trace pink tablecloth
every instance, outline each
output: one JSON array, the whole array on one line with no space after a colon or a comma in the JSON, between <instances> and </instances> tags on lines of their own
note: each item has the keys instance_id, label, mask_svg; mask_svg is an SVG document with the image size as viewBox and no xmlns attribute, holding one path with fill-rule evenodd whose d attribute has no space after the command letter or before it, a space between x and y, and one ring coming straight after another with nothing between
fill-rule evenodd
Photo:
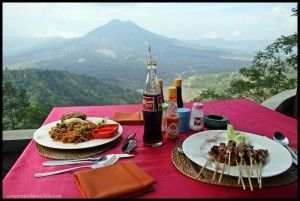
<instances>
[{"instance_id":1,"label":"pink tablecloth","mask_svg":"<svg viewBox=\"0 0 300 201\"><path fill-rule=\"evenodd\" d=\"M179 172L172 163L171 158L171 151L175 146L173 142L164 141L163 146L156 148L149 148L143 147L142 139L143 131L143 126L139 125L123 125L124 131L122 135L125 136L133 132L137 132L138 147L134 158L121 160L132 160L155 179L157 182L154 186L155 190L141 196L144 198L277 198L281 197L288 198L297 198L297 182L288 185L277 187L267 187L260 189L255 189L254 193L249 190L245 191L241 188L235 188L213 185L199 182L187 177ZM42 162L48 160L39 155L35 149L35 142L32 140L3 180L3 197L8 198L80 198L81 196L77 188L73 173L68 173L42 178L35 178L34 173L38 172L55 170L62 167L43 167ZM232 100L213 101L204 103L204 114L212 113L224 115L228 116L235 128L239 130L266 136L270 138L275 131L282 131L290 140L290 145L297 149L297 120L293 119L281 114L268 109L258 104L245 99L230 99ZM114 112L119 111L141 111L141 105L115 105L113 106L90 106L68 107L57 107L53 109L43 124L46 124L59 119L64 113L72 111L81 111L89 116L112 117ZM122 149L118 146L112 150L107 151L106 153L120 153ZM191 134L181 134L180 138L185 138ZM186 103L185 107L191 107L191 103Z\"/></svg>"}]
</instances>

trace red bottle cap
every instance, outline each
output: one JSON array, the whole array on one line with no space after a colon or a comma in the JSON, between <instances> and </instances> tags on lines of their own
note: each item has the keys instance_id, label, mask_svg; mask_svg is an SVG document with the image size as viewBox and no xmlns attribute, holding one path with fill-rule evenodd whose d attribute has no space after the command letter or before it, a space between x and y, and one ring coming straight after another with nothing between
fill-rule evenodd
<instances>
[{"instance_id":1,"label":"red bottle cap","mask_svg":"<svg viewBox=\"0 0 300 201\"><path fill-rule=\"evenodd\" d=\"M198 102L194 102L196 103L193 103L193 108L198 109L202 109L203 108L203 104Z\"/></svg>"}]
</instances>

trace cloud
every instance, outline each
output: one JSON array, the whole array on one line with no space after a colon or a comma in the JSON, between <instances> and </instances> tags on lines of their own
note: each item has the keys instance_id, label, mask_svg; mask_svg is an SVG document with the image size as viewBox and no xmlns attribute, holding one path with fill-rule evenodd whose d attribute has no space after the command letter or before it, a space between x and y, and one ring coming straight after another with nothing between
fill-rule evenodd
<instances>
[{"instance_id":1,"label":"cloud","mask_svg":"<svg viewBox=\"0 0 300 201\"><path fill-rule=\"evenodd\" d=\"M233 37L237 38L241 36L241 34L239 30L235 30L232 35Z\"/></svg>"},{"instance_id":2,"label":"cloud","mask_svg":"<svg viewBox=\"0 0 300 201\"><path fill-rule=\"evenodd\" d=\"M296 3L220 3L3 3L3 35L30 36L36 35L41 36L61 36L67 38L82 35L96 28L105 24L112 19L129 20L150 31L168 37L183 39L218 38L229 39L265 39L276 38L282 35L287 35L297 31L297 17L291 17L291 9L298 6Z\"/></svg>"},{"instance_id":3,"label":"cloud","mask_svg":"<svg viewBox=\"0 0 300 201\"><path fill-rule=\"evenodd\" d=\"M218 38L218 34L216 32L212 31L208 33L205 33L203 37L206 38L210 39L214 39Z\"/></svg>"},{"instance_id":4,"label":"cloud","mask_svg":"<svg viewBox=\"0 0 300 201\"><path fill-rule=\"evenodd\" d=\"M82 35L82 34L71 31L59 30L52 30L48 31L46 30L42 32L39 31L33 34L34 37L56 37L71 38L78 37Z\"/></svg>"}]
</instances>

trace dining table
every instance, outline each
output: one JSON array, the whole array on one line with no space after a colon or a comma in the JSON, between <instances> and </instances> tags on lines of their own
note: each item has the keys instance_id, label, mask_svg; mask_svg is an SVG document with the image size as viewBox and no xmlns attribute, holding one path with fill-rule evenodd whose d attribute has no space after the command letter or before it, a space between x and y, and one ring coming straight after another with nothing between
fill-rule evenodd
<instances>
[{"instance_id":1,"label":"dining table","mask_svg":"<svg viewBox=\"0 0 300 201\"><path fill-rule=\"evenodd\" d=\"M223 198L229 199L242 198L278 198L297 199L297 181L285 185L279 186L257 188L253 191L239 187L216 185L195 180L181 173L174 165L171 158L171 153L176 147L176 142L168 140L164 135L162 145L157 147L148 147L143 145L143 139L144 125L122 125L123 129L122 137L126 137L132 133L136 133L137 148L134 151L134 157L119 160L131 160L157 181L153 186L153 190L138 196L138 198L216 198L214 199ZM36 141L32 139L5 177L2 182L2 194L3 198L82 198L74 177L74 172L70 172L46 177L36 178L34 173L54 170L58 167L45 167L41 164L50 159L40 155L36 149ZM279 131L285 134L289 140L289 146L297 150L298 134L297 128L298 120L267 108L256 102L245 98L235 98L233 99L214 100L203 102L203 108L204 114L213 114L226 116L235 129L241 131L263 136L272 139L274 132ZM111 120L115 112L142 112L142 104L127 104L122 105L72 106L54 107L45 120L43 125L59 120L65 113L81 111L89 117L107 117ZM122 153L121 144L119 144L101 154ZM179 134L179 138L183 140L196 133L192 131ZM184 108L192 108L192 102L184 102ZM203 130L209 130L207 127Z\"/></svg>"}]
</instances>

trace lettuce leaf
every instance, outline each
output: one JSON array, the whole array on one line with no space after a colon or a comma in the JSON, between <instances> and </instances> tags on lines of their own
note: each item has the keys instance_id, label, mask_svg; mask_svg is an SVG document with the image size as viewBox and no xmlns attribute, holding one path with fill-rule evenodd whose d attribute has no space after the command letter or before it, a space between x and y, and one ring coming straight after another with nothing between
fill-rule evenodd
<instances>
[{"instance_id":1,"label":"lettuce leaf","mask_svg":"<svg viewBox=\"0 0 300 201\"><path fill-rule=\"evenodd\" d=\"M227 136L226 136L228 140L232 140L236 141L237 144L241 143L250 144L250 140L249 137L239 131L235 131L232 125L231 124L227 124Z\"/></svg>"}]
</instances>

